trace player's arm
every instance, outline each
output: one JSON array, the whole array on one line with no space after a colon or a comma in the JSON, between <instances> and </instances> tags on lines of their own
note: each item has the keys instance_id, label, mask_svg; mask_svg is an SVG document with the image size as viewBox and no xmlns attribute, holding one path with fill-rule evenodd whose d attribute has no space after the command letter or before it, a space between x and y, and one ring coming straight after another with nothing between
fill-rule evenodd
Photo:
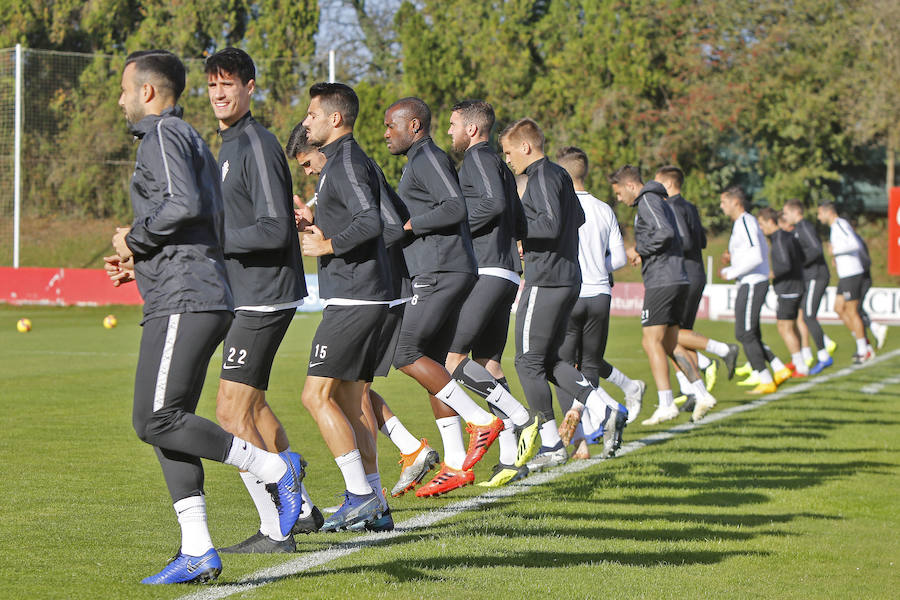
<instances>
[{"instance_id":1,"label":"player's arm","mask_svg":"<svg viewBox=\"0 0 900 600\"><path fill-rule=\"evenodd\" d=\"M704 249L707 247L707 242L706 233L699 215L698 209L693 204L689 204L689 228L694 241L693 242L695 248Z\"/></svg>"},{"instance_id":2,"label":"player's arm","mask_svg":"<svg viewBox=\"0 0 900 600\"><path fill-rule=\"evenodd\" d=\"M832 233L831 238L832 253L836 256L840 255L860 253L860 246L852 229L848 224L840 219L837 219L831 229Z\"/></svg>"},{"instance_id":3,"label":"player's arm","mask_svg":"<svg viewBox=\"0 0 900 600\"><path fill-rule=\"evenodd\" d=\"M797 240L800 244L804 260L804 266L810 266L824 256L824 251L821 242L816 235L814 226L802 220L797 226L798 234Z\"/></svg>"},{"instance_id":4,"label":"player's arm","mask_svg":"<svg viewBox=\"0 0 900 600\"><path fill-rule=\"evenodd\" d=\"M166 244L178 230L202 220L203 209L197 175L193 165L191 144L189 140L167 125L164 118L157 128L158 134L141 145L142 155L139 160L150 167L160 177L162 200L152 214L134 221L130 230L124 239L128 249L137 257L147 256ZM119 252L123 259L129 258Z\"/></svg>"},{"instance_id":5,"label":"player's arm","mask_svg":"<svg viewBox=\"0 0 900 600\"><path fill-rule=\"evenodd\" d=\"M747 218L746 213L736 223L735 244L731 253L731 265L721 270L723 277L729 280L736 279L753 270L763 262L762 250L759 243L758 232L758 227L753 219Z\"/></svg>"},{"instance_id":6,"label":"player's arm","mask_svg":"<svg viewBox=\"0 0 900 600\"><path fill-rule=\"evenodd\" d=\"M503 213L506 207L505 191L501 174L493 161L485 161L478 151L472 151L470 162L464 162L463 167L467 179L473 190L474 194L466 199L469 226L473 235L495 221L497 217Z\"/></svg>"},{"instance_id":7,"label":"player's arm","mask_svg":"<svg viewBox=\"0 0 900 600\"><path fill-rule=\"evenodd\" d=\"M644 224L643 231L644 235L636 236L636 243L635 247L637 254L643 257L655 255L665 251L672 243L676 236L675 228L670 220L666 216L662 200L655 196L646 194L638 204L638 219Z\"/></svg>"},{"instance_id":8,"label":"player's arm","mask_svg":"<svg viewBox=\"0 0 900 600\"><path fill-rule=\"evenodd\" d=\"M360 160L338 165L339 169L343 170L342 176L329 178L328 184L333 186L331 192L344 202L351 216L345 228L330 238L332 251L335 255L340 256L369 241L382 235L383 229L379 205L379 190L373 174Z\"/></svg>"},{"instance_id":9,"label":"player's arm","mask_svg":"<svg viewBox=\"0 0 900 600\"><path fill-rule=\"evenodd\" d=\"M265 251L280 250L292 242L292 238L296 236L296 224L291 201L291 176L282 150L269 144L255 147L252 143L243 156L243 170L248 195L254 211L255 220L251 225L225 230L224 250L227 255L237 255Z\"/></svg>"},{"instance_id":10,"label":"player's arm","mask_svg":"<svg viewBox=\"0 0 900 600\"><path fill-rule=\"evenodd\" d=\"M417 157L416 176L423 187L431 193L433 202L431 210L411 217L408 223L408 227L416 236L447 228L465 221L467 214L465 201L458 182L457 174L449 165L442 162L427 144L422 149L422 157Z\"/></svg>"},{"instance_id":11,"label":"player's arm","mask_svg":"<svg viewBox=\"0 0 900 600\"><path fill-rule=\"evenodd\" d=\"M527 226L527 239L555 239L559 237L561 230L561 208L560 197L562 181L556 178L547 176L546 169L542 169L529 178L529 184L523 199L523 205L527 202L528 221Z\"/></svg>"},{"instance_id":12,"label":"player's arm","mask_svg":"<svg viewBox=\"0 0 900 600\"><path fill-rule=\"evenodd\" d=\"M771 267L774 279L786 274L792 270L791 257L790 253L791 249L789 244L793 243L792 236L775 235L771 237L772 243L772 262Z\"/></svg>"},{"instance_id":13,"label":"player's arm","mask_svg":"<svg viewBox=\"0 0 900 600\"><path fill-rule=\"evenodd\" d=\"M693 249L694 242L688 222L687 210L670 205L675 221L678 234L681 240L683 254L685 254Z\"/></svg>"},{"instance_id":14,"label":"player's arm","mask_svg":"<svg viewBox=\"0 0 900 600\"><path fill-rule=\"evenodd\" d=\"M608 217L607 227L609 228L608 243L608 248L606 256L606 267L608 274L625 266L627 258L624 242L619 225L611 208L608 212Z\"/></svg>"}]
</instances>

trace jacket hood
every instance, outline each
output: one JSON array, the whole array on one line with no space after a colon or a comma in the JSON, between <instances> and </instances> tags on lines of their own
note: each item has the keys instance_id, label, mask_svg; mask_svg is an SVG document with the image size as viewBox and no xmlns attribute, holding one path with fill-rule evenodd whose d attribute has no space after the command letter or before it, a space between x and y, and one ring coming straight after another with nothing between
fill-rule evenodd
<instances>
[{"instance_id":1,"label":"jacket hood","mask_svg":"<svg viewBox=\"0 0 900 600\"><path fill-rule=\"evenodd\" d=\"M155 127L157 122L163 118L171 115L180 118L183 116L183 109L180 105L175 105L162 111L159 115L155 114L148 115L136 123L128 125L130 131L136 138L143 138L145 134Z\"/></svg>"},{"instance_id":2,"label":"jacket hood","mask_svg":"<svg viewBox=\"0 0 900 600\"><path fill-rule=\"evenodd\" d=\"M668 196L665 187L660 183L652 180L646 183L645 183L640 192L639 197L649 192L653 193L663 198L667 198Z\"/></svg>"}]
</instances>

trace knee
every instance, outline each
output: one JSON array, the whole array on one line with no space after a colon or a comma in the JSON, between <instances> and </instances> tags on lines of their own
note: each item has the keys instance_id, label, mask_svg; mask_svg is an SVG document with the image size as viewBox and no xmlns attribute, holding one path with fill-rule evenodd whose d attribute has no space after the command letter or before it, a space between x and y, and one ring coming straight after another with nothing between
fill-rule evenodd
<instances>
[{"instance_id":1,"label":"knee","mask_svg":"<svg viewBox=\"0 0 900 600\"><path fill-rule=\"evenodd\" d=\"M301 397L302 404L312 415L316 415L323 405L327 398L323 398L323 396L318 388L312 389L304 388Z\"/></svg>"},{"instance_id":2,"label":"knee","mask_svg":"<svg viewBox=\"0 0 900 600\"><path fill-rule=\"evenodd\" d=\"M516 354L514 365L521 379L523 375L539 375L545 372L543 357L530 353Z\"/></svg>"}]
</instances>

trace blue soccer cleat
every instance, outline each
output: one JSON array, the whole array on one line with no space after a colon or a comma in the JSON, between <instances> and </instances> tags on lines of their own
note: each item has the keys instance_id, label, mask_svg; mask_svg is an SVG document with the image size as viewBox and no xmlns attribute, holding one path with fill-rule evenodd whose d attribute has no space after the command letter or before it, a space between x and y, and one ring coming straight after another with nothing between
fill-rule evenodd
<instances>
[{"instance_id":1,"label":"blue soccer cleat","mask_svg":"<svg viewBox=\"0 0 900 600\"><path fill-rule=\"evenodd\" d=\"M320 531L335 531L350 529L353 525L375 521L382 515L381 501L375 491L365 495L358 495L345 491L343 495L345 499L340 508L326 519Z\"/></svg>"},{"instance_id":2,"label":"blue soccer cleat","mask_svg":"<svg viewBox=\"0 0 900 600\"><path fill-rule=\"evenodd\" d=\"M180 550L164 569L158 573L143 579L141 583L150 585L184 583L204 583L215 580L221 572L222 566L221 560L215 549L211 549L201 556L192 556L183 554Z\"/></svg>"},{"instance_id":3,"label":"blue soccer cleat","mask_svg":"<svg viewBox=\"0 0 900 600\"><path fill-rule=\"evenodd\" d=\"M390 508L387 508L380 517L368 522L359 522L347 528L352 531L356 531L385 532L392 531L395 527Z\"/></svg>"},{"instance_id":4,"label":"blue soccer cleat","mask_svg":"<svg viewBox=\"0 0 900 600\"><path fill-rule=\"evenodd\" d=\"M303 466L303 460L298 453L290 452L282 452L278 454L286 463L287 471L277 483L272 483L265 485L278 509L282 535L286 536L291 533L293 527L297 520L302 508L301 483L305 474Z\"/></svg>"},{"instance_id":5,"label":"blue soccer cleat","mask_svg":"<svg viewBox=\"0 0 900 600\"><path fill-rule=\"evenodd\" d=\"M833 359L830 357L825 361L820 361L812 367L810 369L809 374L810 376L819 374L825 369L832 366L834 363Z\"/></svg>"}]
</instances>

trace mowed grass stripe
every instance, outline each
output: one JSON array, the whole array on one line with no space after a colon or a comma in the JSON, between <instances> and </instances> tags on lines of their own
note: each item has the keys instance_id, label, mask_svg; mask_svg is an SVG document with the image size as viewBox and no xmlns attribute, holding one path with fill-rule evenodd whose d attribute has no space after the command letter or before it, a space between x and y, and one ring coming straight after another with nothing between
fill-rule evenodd
<instances>
[{"instance_id":1,"label":"mowed grass stripe","mask_svg":"<svg viewBox=\"0 0 900 600\"><path fill-rule=\"evenodd\" d=\"M337 543L325 549L309 553L276 566L259 570L234 583L220 584L180 597L180 600L213 600L247 592L300 574L314 568L377 545L385 545L393 538L432 526L457 515L489 505L499 500L517 495L534 487L545 485L565 475L580 472L593 467L605 460L596 457L580 461L572 461L561 467L529 476L526 480L432 510L397 524L394 531L386 533L370 533ZM732 416L759 408L790 395L804 392L825 383L848 376L858 371L890 360L900 355L900 349L881 355L863 365L853 365L796 385L750 402L710 413L699 423L685 423L626 444L619 451L618 458L648 446L661 443L680 435ZM867 388L879 385L878 391L887 385L900 383L900 378L892 376L860 389L865 393Z\"/></svg>"}]
</instances>

